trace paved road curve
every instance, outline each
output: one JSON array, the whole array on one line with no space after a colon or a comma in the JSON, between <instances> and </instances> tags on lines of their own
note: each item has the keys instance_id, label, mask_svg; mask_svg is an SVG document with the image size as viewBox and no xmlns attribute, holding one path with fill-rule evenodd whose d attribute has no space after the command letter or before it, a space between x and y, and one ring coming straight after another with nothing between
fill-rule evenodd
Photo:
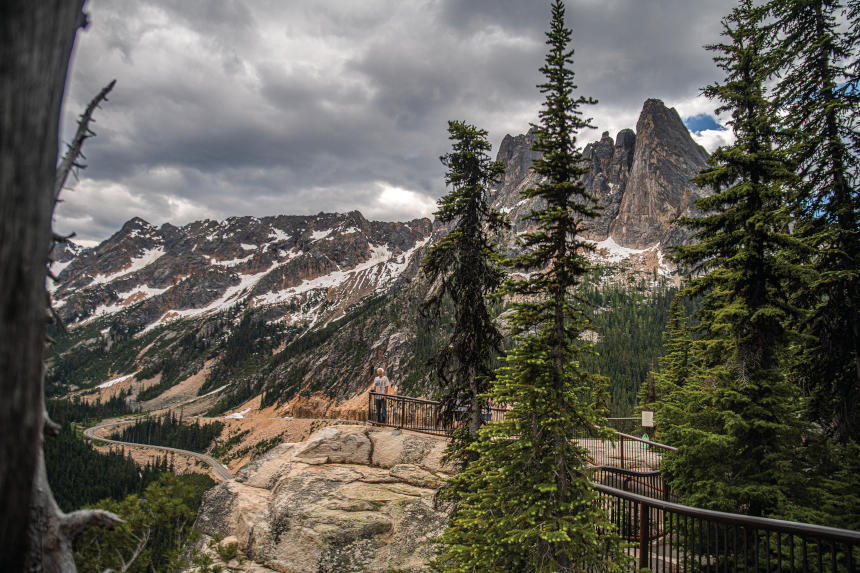
<instances>
[{"instance_id":1,"label":"paved road curve","mask_svg":"<svg viewBox=\"0 0 860 573\"><path fill-rule=\"evenodd\" d=\"M225 481L233 479L233 476L228 468L213 458L207 455L186 450L163 446L118 441L101 437L95 435L95 431L103 428L131 423L134 420L124 420L124 421L105 423L84 430L83 434L88 438L109 443L132 446L144 446L150 448L192 456L210 465L213 469L216 476Z\"/></svg>"}]
</instances>

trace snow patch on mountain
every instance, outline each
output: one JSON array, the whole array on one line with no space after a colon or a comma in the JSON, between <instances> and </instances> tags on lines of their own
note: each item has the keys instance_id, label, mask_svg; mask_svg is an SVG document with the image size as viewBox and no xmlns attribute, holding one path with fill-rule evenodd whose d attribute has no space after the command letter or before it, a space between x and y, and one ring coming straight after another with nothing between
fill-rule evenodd
<instances>
[{"instance_id":1,"label":"snow patch on mountain","mask_svg":"<svg viewBox=\"0 0 860 573\"><path fill-rule=\"evenodd\" d=\"M133 258L128 266L116 272L109 275L96 275L92 280L90 284L104 284L112 282L120 278L125 277L143 269L157 260L165 254L164 247L157 247L157 248L145 250L140 257Z\"/></svg>"},{"instance_id":2,"label":"snow patch on mountain","mask_svg":"<svg viewBox=\"0 0 860 573\"><path fill-rule=\"evenodd\" d=\"M248 293L261 279L279 265L275 265L257 274L239 274L240 280L239 284L227 288L221 297L201 308L195 308L169 311L163 314L159 320L149 325L143 332L147 332L160 325L175 321L180 319L189 318L226 310L242 300L244 295Z\"/></svg>"},{"instance_id":3,"label":"snow patch on mountain","mask_svg":"<svg viewBox=\"0 0 860 573\"><path fill-rule=\"evenodd\" d=\"M600 242L594 243L595 252L601 260L609 262L618 262L631 256L640 254L652 249L659 247L659 245L645 249L634 249L618 245L611 236Z\"/></svg>"},{"instance_id":4,"label":"snow patch on mountain","mask_svg":"<svg viewBox=\"0 0 860 573\"><path fill-rule=\"evenodd\" d=\"M675 270L674 265L665 259L661 243L642 249L638 249L620 246L611 236L599 242L592 242L595 250L586 256L599 264L612 264L623 263L633 268L656 270L661 277L670 278Z\"/></svg>"},{"instance_id":5,"label":"snow patch on mountain","mask_svg":"<svg viewBox=\"0 0 860 573\"><path fill-rule=\"evenodd\" d=\"M225 419L243 419L245 414L247 414L251 409L250 407L238 412L225 416Z\"/></svg>"},{"instance_id":6,"label":"snow patch on mountain","mask_svg":"<svg viewBox=\"0 0 860 573\"><path fill-rule=\"evenodd\" d=\"M249 261L254 257L253 253L245 257L226 260L222 261L214 260L209 256L210 263L216 265L226 267L233 267Z\"/></svg>"},{"instance_id":7,"label":"snow patch on mountain","mask_svg":"<svg viewBox=\"0 0 860 573\"><path fill-rule=\"evenodd\" d=\"M145 284L137 286L130 290L122 293L117 293L117 296L125 303L133 302L161 294L169 289L165 288L152 288ZM128 300L133 298L133 301Z\"/></svg>"},{"instance_id":8,"label":"snow patch on mountain","mask_svg":"<svg viewBox=\"0 0 860 573\"><path fill-rule=\"evenodd\" d=\"M95 386L100 389L108 388L114 385L124 381L136 375L136 372L134 373L118 377Z\"/></svg>"},{"instance_id":9,"label":"snow patch on mountain","mask_svg":"<svg viewBox=\"0 0 860 573\"><path fill-rule=\"evenodd\" d=\"M394 261L387 261L385 266L386 270L386 274L385 281L379 281L376 291L380 291L390 282L400 276L409 264L414 254L429 242L430 236L418 242Z\"/></svg>"},{"instance_id":10,"label":"snow patch on mountain","mask_svg":"<svg viewBox=\"0 0 860 573\"><path fill-rule=\"evenodd\" d=\"M293 237L280 229L273 227L269 234L269 238L273 240L273 242L279 242L288 241Z\"/></svg>"},{"instance_id":11,"label":"snow patch on mountain","mask_svg":"<svg viewBox=\"0 0 860 573\"><path fill-rule=\"evenodd\" d=\"M54 275L57 276L67 267L72 263L74 259L69 260L64 262L52 262L49 268Z\"/></svg>"}]
</instances>

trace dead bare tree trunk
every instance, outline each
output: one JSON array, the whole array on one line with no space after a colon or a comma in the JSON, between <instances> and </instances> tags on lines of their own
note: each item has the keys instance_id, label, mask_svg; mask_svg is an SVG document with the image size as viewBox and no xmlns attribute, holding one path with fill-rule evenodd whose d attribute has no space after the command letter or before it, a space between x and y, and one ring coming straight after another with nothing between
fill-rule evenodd
<instances>
[{"instance_id":1,"label":"dead bare tree trunk","mask_svg":"<svg viewBox=\"0 0 860 573\"><path fill-rule=\"evenodd\" d=\"M74 571L69 541L76 533L94 523L111 521L111 516L87 511L64 515L57 509L46 480L42 455L43 428L45 424L43 397L43 355L48 302L45 291L46 263L52 243L51 221L57 170L59 116L69 59L77 30L87 23L82 10L84 0L5 0L0 3L0 397L0 569L4 571Z\"/></svg>"}]
</instances>

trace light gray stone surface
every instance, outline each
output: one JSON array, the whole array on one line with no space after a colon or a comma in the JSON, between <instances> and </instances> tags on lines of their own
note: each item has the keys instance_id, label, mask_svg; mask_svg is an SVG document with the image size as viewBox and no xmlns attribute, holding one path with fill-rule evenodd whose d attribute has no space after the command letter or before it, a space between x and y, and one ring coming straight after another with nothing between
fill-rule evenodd
<instances>
[{"instance_id":1,"label":"light gray stone surface","mask_svg":"<svg viewBox=\"0 0 860 573\"><path fill-rule=\"evenodd\" d=\"M392 430L360 426L328 426L314 433L303 443L280 445L243 467L234 480L217 486L205 494L196 525L205 534L200 549L217 560L217 551L209 543L213 537L235 540L245 561L233 570L321 573L400 570L421 571L434 554L434 540L442 533L448 517L448 508L435 504L435 494L447 474L441 460L446 443L444 439L405 431L396 436Z\"/></svg>"}]
</instances>

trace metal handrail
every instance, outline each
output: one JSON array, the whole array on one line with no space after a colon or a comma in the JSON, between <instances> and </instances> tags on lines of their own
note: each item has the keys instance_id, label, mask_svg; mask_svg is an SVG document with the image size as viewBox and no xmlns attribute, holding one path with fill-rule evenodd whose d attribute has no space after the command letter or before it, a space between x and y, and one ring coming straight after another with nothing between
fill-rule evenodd
<instances>
[{"instance_id":1,"label":"metal handrail","mask_svg":"<svg viewBox=\"0 0 860 573\"><path fill-rule=\"evenodd\" d=\"M593 469L611 471L611 472L630 477L645 477L660 476L660 470L647 471L645 472L627 469L609 465L595 465Z\"/></svg>"},{"instance_id":2,"label":"metal handrail","mask_svg":"<svg viewBox=\"0 0 860 573\"><path fill-rule=\"evenodd\" d=\"M821 537L836 541L853 544L860 544L860 531L856 531L831 527L753 516L723 512L692 507L648 497L600 484L593 483L594 488L606 494L617 497L653 508L672 512L678 514L724 524L769 530L775 532L796 535L803 535Z\"/></svg>"},{"instance_id":3,"label":"metal handrail","mask_svg":"<svg viewBox=\"0 0 860 573\"><path fill-rule=\"evenodd\" d=\"M857 570L860 532L824 526L695 508L670 501L673 495L656 470L643 471L625 467L625 442L639 443L652 451L646 456L655 458L647 461L637 448L628 458L635 467L659 467L660 452L677 451L675 447L615 430L622 467L590 461L596 471L623 476L625 485L635 481L638 494L600 483L591 482L602 504L606 504L615 528L630 542L629 551L635 551L637 567L670 573L717 569L736 571L741 563L743 571L828 571ZM375 424L449 436L455 427L442 425L439 416L439 402L399 395L370 392L368 400L368 419ZM375 420L374 397L389 402L386 424ZM495 405L488 408L491 413L504 415L506 408ZM603 452L605 459L616 459L616 452Z\"/></svg>"},{"instance_id":4,"label":"metal handrail","mask_svg":"<svg viewBox=\"0 0 860 573\"><path fill-rule=\"evenodd\" d=\"M394 399L412 402L425 404L438 405L440 402L432 400L401 395L394 394L380 393L371 390L368 394L378 396L383 396Z\"/></svg>"},{"instance_id":5,"label":"metal handrail","mask_svg":"<svg viewBox=\"0 0 860 573\"><path fill-rule=\"evenodd\" d=\"M372 412L371 403L374 398L397 402L419 404L434 407L438 407L441 403L438 401L395 394L380 393L370 390L368 397L368 419L373 423L388 426L393 425L372 420ZM664 444L629 434L624 433L613 429L617 437L637 442L648 446L667 451L676 451L677 448ZM508 408L495 405L487 408L489 412L502 415L510 409ZM440 427L428 431L431 432L446 435L451 432L454 428L444 427ZM607 418L607 421L628 420L635 420L638 418ZM393 426L398 427L407 427L402 422ZM418 431L427 432L427 428L423 428Z\"/></svg>"},{"instance_id":6,"label":"metal handrail","mask_svg":"<svg viewBox=\"0 0 860 573\"><path fill-rule=\"evenodd\" d=\"M632 435L616 431L616 434L619 436L655 447L659 449L663 449L669 451L677 451L678 448L664 444L645 439Z\"/></svg>"},{"instance_id":7,"label":"metal handrail","mask_svg":"<svg viewBox=\"0 0 860 573\"><path fill-rule=\"evenodd\" d=\"M598 503L606 508L614 529L630 544L628 553L635 558L636 570L646 569L662 573L677 573L683 571L749 571L780 572L813 571L824 573L859 570L860 532L824 526L695 508L591 482L598 495Z\"/></svg>"}]
</instances>

